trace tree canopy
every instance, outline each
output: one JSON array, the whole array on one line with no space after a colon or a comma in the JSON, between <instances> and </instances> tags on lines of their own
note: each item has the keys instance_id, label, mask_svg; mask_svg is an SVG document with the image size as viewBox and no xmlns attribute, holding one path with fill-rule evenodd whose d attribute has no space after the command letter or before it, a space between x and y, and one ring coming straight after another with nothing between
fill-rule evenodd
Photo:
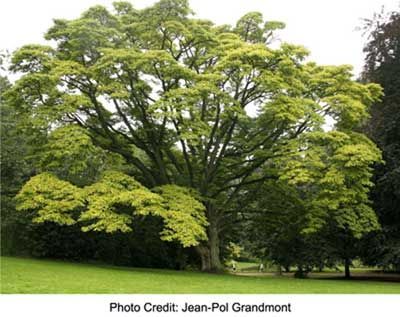
<instances>
[{"instance_id":1,"label":"tree canopy","mask_svg":"<svg viewBox=\"0 0 400 317\"><path fill-rule=\"evenodd\" d=\"M164 218L165 230L161 233L164 239L178 239L184 245L196 245L204 269L220 269L220 238L237 215L237 196L251 195L250 188L267 180L284 180L309 193L310 206L308 227L303 230L314 230L332 216L340 227L349 227L355 237L378 225L367 199L371 164L380 160L380 155L373 143L355 130L368 118L368 107L381 96L381 88L375 84L362 84L352 80L351 66L320 66L306 60L308 53L303 47L284 43L277 49L270 45L275 31L283 27L283 23L264 20L260 13L252 12L241 17L235 26L218 26L209 21L194 18L186 0L162 0L152 6L139 11L127 2L115 3L112 12L101 6L92 7L75 20L56 19L44 37L53 42L54 46L28 45L14 52L11 70L24 74L7 93L8 100L22 112L30 112L34 125L44 127L65 126L73 132L74 126L84 129L95 146L121 156L133 167L136 180L120 174L104 174L102 179L80 189L49 174L38 175L25 185L19 196L22 209L36 209L40 220L89 222L85 229L112 231L128 229L132 214L121 213L127 206L136 215L152 214ZM331 131L326 131L327 117L333 122ZM85 146L83 138L72 146ZM80 209L85 210L77 217L72 214ZM207 242L203 233L207 222ZM205 217L199 202L205 206Z\"/></svg>"},{"instance_id":2,"label":"tree canopy","mask_svg":"<svg viewBox=\"0 0 400 317\"><path fill-rule=\"evenodd\" d=\"M381 266L385 268L399 270L400 266L400 172L400 58L400 12L392 12L376 14L373 19L367 19L365 25L368 36L368 40L364 49L366 55L364 71L362 77L363 81L379 83L384 88L384 96L379 102L375 102L371 108L371 118L365 125L363 129L370 138L375 141L382 151L385 164L376 165L374 176L376 186L373 190L371 196L373 204L383 228L383 230L370 235L365 243L371 246L365 254L365 258L368 263Z\"/></svg>"}]
</instances>

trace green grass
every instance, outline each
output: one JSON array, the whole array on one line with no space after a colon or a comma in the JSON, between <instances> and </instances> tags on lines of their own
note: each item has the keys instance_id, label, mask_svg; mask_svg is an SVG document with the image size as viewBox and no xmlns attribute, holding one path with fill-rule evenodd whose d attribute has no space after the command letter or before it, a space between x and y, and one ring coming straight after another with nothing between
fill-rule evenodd
<instances>
[{"instance_id":1,"label":"green grass","mask_svg":"<svg viewBox=\"0 0 400 317\"><path fill-rule=\"evenodd\" d=\"M264 276L258 277L235 276L227 274L212 274L165 270L129 268L84 264L71 263L59 261L39 260L8 257L1 257L1 293L120 293L217 293L346 293L395 293L400 294L400 283L373 281L354 281L319 279L296 279L288 277Z\"/></svg>"},{"instance_id":2,"label":"green grass","mask_svg":"<svg viewBox=\"0 0 400 317\"><path fill-rule=\"evenodd\" d=\"M240 269L244 269L249 267L253 267L257 266L257 263L253 262L242 262L236 261L237 268Z\"/></svg>"},{"instance_id":3,"label":"green grass","mask_svg":"<svg viewBox=\"0 0 400 317\"><path fill-rule=\"evenodd\" d=\"M237 268L237 270L242 271L258 271L259 264L254 262L236 262ZM230 266L227 267L230 268Z\"/></svg>"}]
</instances>

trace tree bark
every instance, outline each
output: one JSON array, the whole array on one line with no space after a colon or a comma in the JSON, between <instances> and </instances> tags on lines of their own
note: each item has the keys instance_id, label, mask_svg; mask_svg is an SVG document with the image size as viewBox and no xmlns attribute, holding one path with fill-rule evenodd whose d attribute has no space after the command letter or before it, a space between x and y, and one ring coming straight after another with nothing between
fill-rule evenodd
<instances>
[{"instance_id":1,"label":"tree bark","mask_svg":"<svg viewBox=\"0 0 400 317\"><path fill-rule=\"evenodd\" d=\"M213 217L208 217L209 225L207 230L208 236L208 241L200 245L195 248L200 257L201 261L201 270L208 272L218 272L222 271L223 267L221 263L220 256L220 242L218 233L219 231L217 219ZM209 215L211 210L208 210Z\"/></svg>"},{"instance_id":2,"label":"tree bark","mask_svg":"<svg viewBox=\"0 0 400 317\"><path fill-rule=\"evenodd\" d=\"M222 269L222 265L220 259L220 243L218 233L218 225L216 221L211 218L208 230L209 243L210 259L210 271L215 272L221 271Z\"/></svg>"},{"instance_id":3,"label":"tree bark","mask_svg":"<svg viewBox=\"0 0 400 317\"><path fill-rule=\"evenodd\" d=\"M200 245L195 247L196 252L197 252L200 257L201 261L201 270L206 272L211 271L211 267L210 254L209 249L204 245Z\"/></svg>"}]
</instances>

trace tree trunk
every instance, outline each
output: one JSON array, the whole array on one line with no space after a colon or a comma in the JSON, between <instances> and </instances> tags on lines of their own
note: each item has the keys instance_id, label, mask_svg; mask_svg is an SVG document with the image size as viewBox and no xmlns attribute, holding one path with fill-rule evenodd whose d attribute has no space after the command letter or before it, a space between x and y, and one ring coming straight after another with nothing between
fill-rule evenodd
<instances>
[{"instance_id":1,"label":"tree trunk","mask_svg":"<svg viewBox=\"0 0 400 317\"><path fill-rule=\"evenodd\" d=\"M221 271L222 269L222 265L220 259L220 246L218 232L218 226L216 221L213 221L209 220L210 222L208 230L209 245L210 257L210 271L215 272Z\"/></svg>"},{"instance_id":2,"label":"tree trunk","mask_svg":"<svg viewBox=\"0 0 400 317\"><path fill-rule=\"evenodd\" d=\"M349 278L351 277L350 272L350 260L349 258L345 258L344 264L345 266L345 278Z\"/></svg>"},{"instance_id":3,"label":"tree trunk","mask_svg":"<svg viewBox=\"0 0 400 317\"><path fill-rule=\"evenodd\" d=\"M195 248L200 257L201 261L201 270L209 272L217 272L222 271L223 268L220 259L220 243L218 233L218 223L214 217L208 217L209 225L207 230L208 236L208 241L200 245ZM210 212L207 213L210 215Z\"/></svg>"},{"instance_id":4,"label":"tree trunk","mask_svg":"<svg viewBox=\"0 0 400 317\"><path fill-rule=\"evenodd\" d=\"M294 277L297 278L305 278L306 276L306 274L305 273L302 265L299 265L296 272L295 271Z\"/></svg>"},{"instance_id":5,"label":"tree trunk","mask_svg":"<svg viewBox=\"0 0 400 317\"><path fill-rule=\"evenodd\" d=\"M204 271L211 271L211 267L210 254L209 249L204 245L200 245L195 247L196 252L199 254L201 261L201 270Z\"/></svg>"}]
</instances>

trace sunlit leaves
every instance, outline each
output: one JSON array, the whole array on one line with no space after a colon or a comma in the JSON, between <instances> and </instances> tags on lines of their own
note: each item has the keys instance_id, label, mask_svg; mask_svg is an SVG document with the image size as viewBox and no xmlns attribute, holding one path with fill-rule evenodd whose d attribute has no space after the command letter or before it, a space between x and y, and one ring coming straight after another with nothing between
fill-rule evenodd
<instances>
[{"instance_id":1,"label":"sunlit leaves","mask_svg":"<svg viewBox=\"0 0 400 317\"><path fill-rule=\"evenodd\" d=\"M167 211L162 214L164 221L164 228L161 234L162 238L167 241L177 240L181 242L183 246L197 245L197 241L207 240L207 236L204 229L208 224L204 213L205 209L203 204L193 197L193 194L188 189L174 185L165 185L154 189L164 199Z\"/></svg>"},{"instance_id":2,"label":"sunlit leaves","mask_svg":"<svg viewBox=\"0 0 400 317\"><path fill-rule=\"evenodd\" d=\"M34 212L33 222L54 222L61 225L71 225L77 223L81 225L83 231L103 231L108 233L132 231L130 224L138 217L151 216L160 217L164 223L164 228L160 234L162 240L169 241L178 241L185 247L196 245L201 241L206 239L205 228L208 224L205 217L203 204L198 201L189 190L175 185L167 185L155 188L154 192L149 190L134 179L122 173L114 171L107 171L99 181L83 188L79 188L48 173L39 174L26 183L17 197L19 210Z\"/></svg>"},{"instance_id":3,"label":"sunlit leaves","mask_svg":"<svg viewBox=\"0 0 400 317\"><path fill-rule=\"evenodd\" d=\"M60 180L51 174L47 173L43 173L31 178L24 186L16 197L18 204L16 209L23 211L33 210L37 213L32 220L39 223L48 221L57 223L63 225L71 225L76 223L76 218L74 215L84 207L85 203L81 190L68 182Z\"/></svg>"},{"instance_id":4,"label":"sunlit leaves","mask_svg":"<svg viewBox=\"0 0 400 317\"><path fill-rule=\"evenodd\" d=\"M82 128L74 125L61 127L53 131L50 135L47 144L45 144L41 152L39 166L43 170L55 173L62 179L67 179L78 185L84 185L93 181L96 174L104 168L106 159L105 153L99 148L94 146L91 139Z\"/></svg>"},{"instance_id":5,"label":"sunlit leaves","mask_svg":"<svg viewBox=\"0 0 400 317\"><path fill-rule=\"evenodd\" d=\"M342 132L333 131L312 133L301 138L302 142L291 145L298 147L298 153L285 158L280 161L284 164L281 178L296 186L310 206L308 214L309 224L303 232L314 232L319 230L328 219L333 219L339 227L352 232L354 236L359 238L365 233L379 228L376 216L368 201L368 191L373 184L370 180L372 175L372 164L381 161L381 153L374 144L363 135L355 133L346 134Z\"/></svg>"}]
</instances>

